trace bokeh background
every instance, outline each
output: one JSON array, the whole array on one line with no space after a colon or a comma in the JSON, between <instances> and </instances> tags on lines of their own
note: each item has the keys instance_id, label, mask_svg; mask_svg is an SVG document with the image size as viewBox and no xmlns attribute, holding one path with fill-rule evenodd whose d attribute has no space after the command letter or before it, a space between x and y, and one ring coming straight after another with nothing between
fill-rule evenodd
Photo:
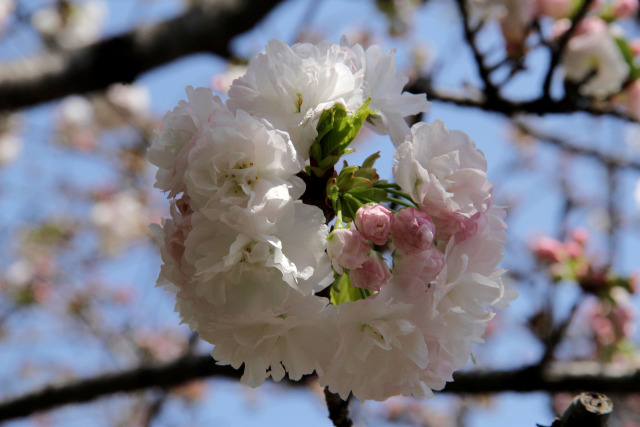
<instances>
[{"instance_id":1,"label":"bokeh background","mask_svg":"<svg viewBox=\"0 0 640 427\"><path fill-rule=\"evenodd\" d=\"M448 128L465 131L486 155L496 200L508 209L509 238L503 263L509 283L521 296L490 323L485 344L477 345L467 368L469 388L448 389L429 401L397 397L384 402L354 402L350 409L357 426L548 426L582 387L553 389L548 381L519 387L492 381L491 373L518 372L532 366L563 380L600 378L592 391L606 391L615 401L612 427L640 427L638 385L632 386L639 365L636 287L640 248L640 111L605 100L583 99L563 84L561 66L554 72L550 90L555 100L570 100L557 112L549 102L538 109L517 103L541 97L557 40L552 37L553 18L537 14L525 17L517 49L506 35L504 22L516 22L514 3L535 3L504 0L295 0L263 2L198 0L0 0L0 401L7 403L48 386L78 383L110 373L131 372L146 366L164 366L188 355L205 356L212 348L190 332L173 310L172 295L154 287L161 261L148 227L168 214L168 202L152 186L155 172L144 156L164 113L185 98L185 86L207 86L224 98L229 84L242 73L246 63L274 37L289 43L324 40L381 45L384 50L395 49L398 66L410 77L409 90L425 90L433 105L423 121L443 120ZM151 387L103 395L87 403L74 403L6 422L10 426L329 426L322 391L310 380L302 386L268 383L254 390L233 379L204 375L177 387ZM118 36L144 45L144 35L207 7L214 26L217 8L238 8L238 15L220 29L228 38L203 40L196 46L181 46L185 33L167 31L169 57L139 63L95 47ZM382 151L377 166L382 177L390 178L394 147L387 138L363 131L347 160L356 165L373 152ZM617 28L630 43L640 36L637 12L616 21ZM507 105L483 96L488 83L478 70L476 51L481 53L491 79ZM629 388L602 389L615 377L629 380ZM71 85L48 77L47 72L70 75ZM465 23L483 24L478 34L465 33ZM96 63L86 70L73 57ZM38 81L30 89L22 80Z\"/></svg>"}]
</instances>

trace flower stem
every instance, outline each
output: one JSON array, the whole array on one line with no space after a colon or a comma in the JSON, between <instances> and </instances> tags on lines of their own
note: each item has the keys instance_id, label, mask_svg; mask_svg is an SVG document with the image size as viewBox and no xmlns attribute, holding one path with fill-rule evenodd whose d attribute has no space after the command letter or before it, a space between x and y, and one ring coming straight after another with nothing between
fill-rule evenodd
<instances>
[{"instance_id":1,"label":"flower stem","mask_svg":"<svg viewBox=\"0 0 640 427\"><path fill-rule=\"evenodd\" d=\"M386 188L386 190L387 192L392 194L397 195L404 198L412 201L412 200L411 196L407 193L397 190L390 188Z\"/></svg>"},{"instance_id":2,"label":"flower stem","mask_svg":"<svg viewBox=\"0 0 640 427\"><path fill-rule=\"evenodd\" d=\"M387 200L390 202L395 203L402 206L409 207L417 207L417 205L413 203L410 203L404 200L396 198L390 197Z\"/></svg>"},{"instance_id":3,"label":"flower stem","mask_svg":"<svg viewBox=\"0 0 640 427\"><path fill-rule=\"evenodd\" d=\"M363 206L363 204L359 199L348 193L344 193L344 197L349 199L349 200L353 201L357 204L359 208Z\"/></svg>"},{"instance_id":4,"label":"flower stem","mask_svg":"<svg viewBox=\"0 0 640 427\"><path fill-rule=\"evenodd\" d=\"M334 229L340 229L344 228L344 226L342 218L342 212L340 199L338 198L336 202L336 219L334 227Z\"/></svg>"}]
</instances>

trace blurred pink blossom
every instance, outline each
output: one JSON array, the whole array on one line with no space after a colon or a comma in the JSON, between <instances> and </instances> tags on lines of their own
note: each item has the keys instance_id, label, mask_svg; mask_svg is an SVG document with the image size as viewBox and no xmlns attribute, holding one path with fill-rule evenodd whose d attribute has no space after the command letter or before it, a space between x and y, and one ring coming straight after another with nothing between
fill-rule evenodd
<instances>
[{"instance_id":1,"label":"blurred pink blossom","mask_svg":"<svg viewBox=\"0 0 640 427\"><path fill-rule=\"evenodd\" d=\"M567 253L562 242L559 241L550 237L543 236L535 239L532 246L534 254L541 260L555 262L563 262L567 257Z\"/></svg>"},{"instance_id":2,"label":"blurred pink blossom","mask_svg":"<svg viewBox=\"0 0 640 427\"><path fill-rule=\"evenodd\" d=\"M618 0L615 4L613 8L613 13L616 18L624 18L633 16L637 14L639 5L637 0Z\"/></svg>"}]
</instances>

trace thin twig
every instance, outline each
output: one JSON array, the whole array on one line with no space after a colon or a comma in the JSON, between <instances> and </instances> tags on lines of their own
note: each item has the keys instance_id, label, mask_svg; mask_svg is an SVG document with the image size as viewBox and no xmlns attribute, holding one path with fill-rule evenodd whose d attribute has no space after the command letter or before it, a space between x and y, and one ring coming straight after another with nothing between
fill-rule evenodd
<instances>
[{"instance_id":1,"label":"thin twig","mask_svg":"<svg viewBox=\"0 0 640 427\"><path fill-rule=\"evenodd\" d=\"M229 44L234 37L252 28L272 10L281 0L209 0L189 9L180 16L157 24L136 29L128 33L105 39L88 46L69 51L47 52L25 59L0 62L0 111L17 109L60 98L75 93L85 93L104 89L115 82L131 82L142 73L181 57L198 52L210 52L226 58L230 57Z\"/></svg>"},{"instance_id":2,"label":"thin twig","mask_svg":"<svg viewBox=\"0 0 640 427\"><path fill-rule=\"evenodd\" d=\"M324 389L325 398L329 412L329 417L335 427L351 427L353 423L349 415L349 403L351 398L350 394L346 401L342 400L338 394L330 392L327 386Z\"/></svg>"},{"instance_id":3,"label":"thin twig","mask_svg":"<svg viewBox=\"0 0 640 427\"><path fill-rule=\"evenodd\" d=\"M490 68L486 66L484 56L480 51L476 43L476 36L481 27L481 23L475 28L471 28L470 19L466 0L457 0L457 4L462 17L464 32L467 42L472 51L480 77L484 85L483 91L487 99L491 100L498 96L498 89L491 80L490 75Z\"/></svg>"},{"instance_id":4,"label":"thin twig","mask_svg":"<svg viewBox=\"0 0 640 427\"><path fill-rule=\"evenodd\" d=\"M57 386L52 386L0 403L0 421L27 416L37 412L45 411L61 405L86 402L116 393L137 391L153 387L168 389L182 385L194 380L212 377L239 379L242 373L228 366L217 366L209 355L185 356L165 364L152 366L141 366L128 370L80 380ZM454 382L448 384L442 392L461 394L480 394L510 392L524 392L545 391L549 392L595 390L605 393L613 392L622 393L640 393L640 371L628 372L610 372L602 365L594 362L589 364L579 363L571 363L556 367L557 363L553 363L543 372L536 366L506 371L483 371L461 372L454 374ZM315 376L305 376L303 381L284 381L288 386L306 386Z\"/></svg>"},{"instance_id":5,"label":"thin twig","mask_svg":"<svg viewBox=\"0 0 640 427\"><path fill-rule=\"evenodd\" d=\"M551 99L550 93L550 89L552 78L569 41L579 24L585 16L593 0L585 0L581 7L575 14L572 19L571 27L564 33L560 37L557 44L551 46L551 57L548 70L543 85L543 99Z\"/></svg>"}]
</instances>

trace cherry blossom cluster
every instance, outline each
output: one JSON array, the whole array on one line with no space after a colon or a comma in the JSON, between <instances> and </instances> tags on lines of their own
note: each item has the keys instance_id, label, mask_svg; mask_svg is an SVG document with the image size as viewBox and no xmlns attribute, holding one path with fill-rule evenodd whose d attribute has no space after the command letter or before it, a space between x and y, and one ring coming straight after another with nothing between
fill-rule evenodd
<instances>
[{"instance_id":1,"label":"cherry blossom cluster","mask_svg":"<svg viewBox=\"0 0 640 427\"><path fill-rule=\"evenodd\" d=\"M595 0L590 3L586 16L576 24L572 21L584 4L584 0L474 0L472 4L480 21L494 18L499 22L508 55L513 59L519 59L531 49L536 32L544 40L557 42L571 28L575 25L564 49L560 61L564 75L565 84L573 88L582 96L601 101L609 100L613 95L617 95L611 100L614 105L635 117L640 117L640 68L634 59L640 51L640 40L626 35L618 22L637 16L639 5L638 0Z\"/></svg>"},{"instance_id":2,"label":"cherry blossom cluster","mask_svg":"<svg viewBox=\"0 0 640 427\"><path fill-rule=\"evenodd\" d=\"M163 117L163 127L147 153L150 161L158 167L156 187L169 194L172 216L153 228L160 243L163 263L158 283L176 294L176 312L201 338L213 344L212 356L220 364L244 369L242 381L256 388L267 378L297 380L316 371L319 383L346 399L351 392L360 399L383 400L394 395L430 396L452 379L452 373L468 364L473 343L482 341L483 332L495 309L516 296L501 281L500 263L506 238L503 208L494 205L485 157L465 133L448 130L442 122L419 123L410 128L403 118L429 110L426 97L401 92L408 79L396 70L394 52L384 53L379 47L329 43L287 45L273 39L231 86L226 103L206 88L187 88L187 98ZM395 147L394 183L381 179L373 166L380 153L371 154L360 166L335 167L341 158L355 150L349 146L364 126L389 137Z\"/></svg>"},{"instance_id":3,"label":"cherry blossom cluster","mask_svg":"<svg viewBox=\"0 0 640 427\"><path fill-rule=\"evenodd\" d=\"M532 244L532 250L538 261L546 265L550 274L554 281L564 281L577 283L585 293L594 295L602 299L611 298L611 293L615 288L620 288L629 293L636 293L636 277L622 277L613 273L608 266L593 260L586 251L590 235L587 230L582 228L576 228L570 234L569 238L562 242L551 237L543 236L536 238Z\"/></svg>"}]
</instances>

